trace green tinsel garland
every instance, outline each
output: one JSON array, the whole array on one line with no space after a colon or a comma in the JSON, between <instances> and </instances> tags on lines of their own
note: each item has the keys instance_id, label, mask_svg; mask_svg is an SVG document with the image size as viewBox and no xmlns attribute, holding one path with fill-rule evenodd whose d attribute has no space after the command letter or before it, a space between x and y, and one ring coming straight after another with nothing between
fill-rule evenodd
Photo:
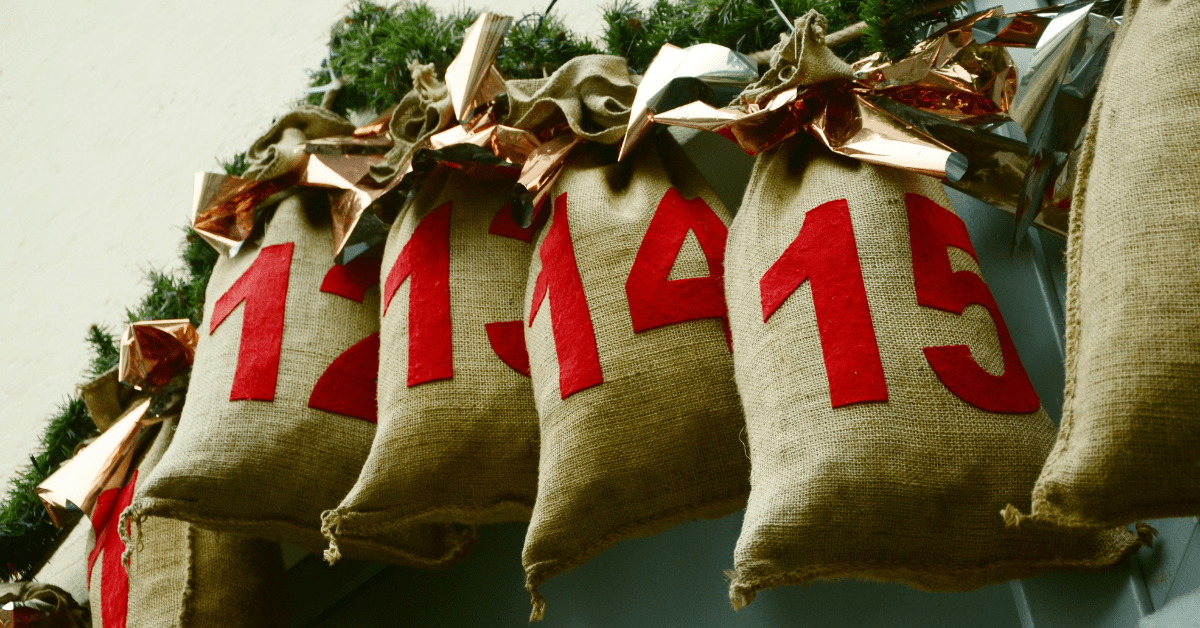
<instances>
[{"instance_id":1,"label":"green tinsel garland","mask_svg":"<svg viewBox=\"0 0 1200 628\"><path fill-rule=\"evenodd\" d=\"M954 7L923 14L917 11L927 3L916 0L778 0L778 11L769 0L660 0L644 9L630 0L619 0L602 10L606 28L600 45L566 29L561 19L550 12L522 16L508 34L496 61L497 68L507 78L543 77L575 56L604 53L627 57L631 71L641 73L665 42L682 47L705 42L717 43L747 54L773 47L787 27L780 11L792 20L815 8L825 14L832 32L860 20L867 22L867 36L835 50L849 61L879 50L894 58L903 54L923 35L922 28L953 16ZM461 47L463 33L479 13L470 9L441 16L423 2L403 1L390 7L360 0L347 17L333 26L329 46L334 70L346 82L332 105L339 114L378 112L398 101L411 87L407 61L434 62L440 75ZM46 560L61 536L32 490L73 454L77 446L97 432L81 399L71 396L55 412L28 467L13 480L0 511L0 567L0 581L30 576ZM150 272L150 291L135 309L126 310L128 321L187 318L199 326L207 283L218 254L189 229L182 250L183 271L176 273ZM94 354L86 375L95 377L117 364L118 352L115 335L94 325L86 337ZM221 165L229 174L241 174L247 167L244 153ZM333 80L326 62L311 76L310 85L321 86ZM307 97L311 104L320 104L320 93Z\"/></svg>"}]
</instances>

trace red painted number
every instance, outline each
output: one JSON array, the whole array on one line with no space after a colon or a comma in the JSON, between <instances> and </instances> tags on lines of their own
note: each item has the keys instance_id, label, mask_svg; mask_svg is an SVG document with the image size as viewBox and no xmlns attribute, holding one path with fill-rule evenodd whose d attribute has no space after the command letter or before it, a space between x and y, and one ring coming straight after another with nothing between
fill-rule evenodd
<instances>
[{"instance_id":1,"label":"red painted number","mask_svg":"<svg viewBox=\"0 0 1200 628\"><path fill-rule=\"evenodd\" d=\"M1038 410L1040 401L1024 369L993 295L979 276L971 271L952 271L947 246L963 250L978 261L964 223L958 216L923 196L909 193L905 195L907 208L916 294L919 305L961 315L968 305L975 304L985 307L990 313L996 328L1004 364L1004 373L998 376L988 373L974 359L967 345L954 345L923 348L925 357L938 378L952 393L973 406L992 412L1007 413L1028 413Z\"/></svg>"},{"instance_id":2,"label":"red painted number","mask_svg":"<svg viewBox=\"0 0 1200 628\"><path fill-rule=\"evenodd\" d=\"M822 204L807 213L800 233L762 278L760 284L764 324L802 283L810 282L820 341L830 390L831 404L834 408L856 403L888 400L888 392L865 289L847 202L843 199Z\"/></svg>"},{"instance_id":3,"label":"red painted number","mask_svg":"<svg viewBox=\"0 0 1200 628\"><path fill-rule=\"evenodd\" d=\"M210 336L235 308L245 302L244 314L237 366L229 400L249 400L274 401L283 334L284 318L291 260L294 246L291 242L263 248L253 263L225 294L214 305L210 327Z\"/></svg>"},{"instance_id":4,"label":"red painted number","mask_svg":"<svg viewBox=\"0 0 1200 628\"><path fill-rule=\"evenodd\" d=\"M372 423L377 423L377 376L379 360L379 333L375 332L355 344L338 356L322 374L313 389L307 405L312 408L360 419ZM377 258L360 257L345 265L332 267L324 277L320 291L361 303L368 288L379 283L381 260Z\"/></svg>"},{"instance_id":5,"label":"red painted number","mask_svg":"<svg viewBox=\"0 0 1200 628\"><path fill-rule=\"evenodd\" d=\"M567 217L567 195L563 193L555 199L553 220L540 249L541 270L537 278L532 299L529 326L533 324L543 301L548 298L552 302L551 323L559 365L560 394L562 399L603 382L595 334L573 248Z\"/></svg>"},{"instance_id":6,"label":"red painted number","mask_svg":"<svg viewBox=\"0 0 1200 628\"><path fill-rule=\"evenodd\" d=\"M659 327L696 319L717 318L724 322L728 341L727 309L723 291L723 258L728 228L700 197L688 201L674 188L669 188L659 204L636 256L625 286L634 331L638 333ZM710 276L669 280L669 275L689 231L695 234L706 260Z\"/></svg>"},{"instance_id":7,"label":"red painted number","mask_svg":"<svg viewBox=\"0 0 1200 628\"><path fill-rule=\"evenodd\" d=\"M449 261L449 232L451 203L447 202L423 218L404 247L389 273L384 286L384 315L398 288L410 277L408 317L408 363L407 386L411 387L423 383L453 377L452 332L450 312Z\"/></svg>"}]
</instances>

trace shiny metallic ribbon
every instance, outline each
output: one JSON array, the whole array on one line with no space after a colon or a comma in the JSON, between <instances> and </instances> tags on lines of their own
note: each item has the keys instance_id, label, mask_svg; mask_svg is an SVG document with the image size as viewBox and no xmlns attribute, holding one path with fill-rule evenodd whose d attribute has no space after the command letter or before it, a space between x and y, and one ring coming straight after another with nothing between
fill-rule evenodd
<instances>
[{"instance_id":1,"label":"shiny metallic ribbon","mask_svg":"<svg viewBox=\"0 0 1200 628\"><path fill-rule=\"evenodd\" d=\"M484 12L468 30L462 49L447 69L445 77L459 125L433 135L412 150L393 185L409 191L434 167L448 167L456 169L476 180L493 180L499 178L517 178L512 209L515 221L524 227L531 223L535 207L539 207L558 177L569 153L584 141L573 133L565 124L543 129L527 130L498 124L507 105L501 95L505 90L503 79L494 67L494 60L505 33L513 21L509 17Z\"/></svg>"},{"instance_id":2,"label":"shiny metallic ribbon","mask_svg":"<svg viewBox=\"0 0 1200 628\"><path fill-rule=\"evenodd\" d=\"M128 326L121 340L118 370L119 380L140 390L148 388L164 386L179 373L193 363L198 337L197 331L187 318L166 320L134 322Z\"/></svg>"},{"instance_id":3,"label":"shiny metallic ribbon","mask_svg":"<svg viewBox=\"0 0 1200 628\"><path fill-rule=\"evenodd\" d=\"M90 517L100 494L106 490L123 486L142 428L162 420L148 415L152 399L143 398L132 406L117 422L35 488L35 493L46 509L55 527L61 527L70 520L72 511L80 511Z\"/></svg>"},{"instance_id":4,"label":"shiny metallic ribbon","mask_svg":"<svg viewBox=\"0 0 1200 628\"><path fill-rule=\"evenodd\" d=\"M664 112L649 106L651 122L718 132L754 155L800 132L810 133L834 152L872 163L910 170L942 179L949 185L1015 215L1014 245L1032 224L1064 236L1072 172L1068 169L1117 23L1107 15L1116 3L1110 0L1104 3L1081 3L1008 14L995 7L960 20L931 35L900 60L885 63L878 53L853 64L854 80L832 81L788 90L744 107L716 107L697 99ZM1036 47L1034 59L1020 85L1007 46ZM677 102L686 98L677 95L664 100Z\"/></svg>"},{"instance_id":5,"label":"shiny metallic ribbon","mask_svg":"<svg viewBox=\"0 0 1200 628\"><path fill-rule=\"evenodd\" d=\"M385 152L394 144L386 132L394 107L378 118L354 131L350 136L314 139L304 143L291 168L280 176L265 180L255 180L226 174L200 173L196 174L193 207L193 230L223 255L235 256L262 220L263 210L294 193L296 187L325 188L330 190L334 254L338 263L345 263L378 244L380 225L386 238L386 227L378 214L367 212L388 190L366 174L370 166L381 161Z\"/></svg>"}]
</instances>

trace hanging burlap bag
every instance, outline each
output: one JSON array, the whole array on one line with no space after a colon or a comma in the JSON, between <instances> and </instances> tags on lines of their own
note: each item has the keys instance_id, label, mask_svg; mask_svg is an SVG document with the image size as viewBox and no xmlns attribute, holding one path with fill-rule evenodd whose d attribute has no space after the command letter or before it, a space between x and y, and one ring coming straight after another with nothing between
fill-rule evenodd
<instances>
[{"instance_id":1,"label":"hanging burlap bag","mask_svg":"<svg viewBox=\"0 0 1200 628\"><path fill-rule=\"evenodd\" d=\"M380 342L379 397L380 417L378 434L357 483L337 509L325 515L328 530L340 539L371 538L416 519L481 523L528 519L536 492L538 424L528 372L521 315L534 229L517 229L508 205L513 179L477 183L453 168L439 168L433 172L393 226L384 253L380 282L384 289Z\"/></svg>"},{"instance_id":2,"label":"hanging burlap bag","mask_svg":"<svg viewBox=\"0 0 1200 628\"><path fill-rule=\"evenodd\" d=\"M359 480L342 504L324 517L329 539L373 538L415 519L480 523L529 519L537 489L538 431L522 322L522 302L537 225L523 229L514 224L508 203L514 180L475 181L451 167L434 170L392 227L379 279L384 287L381 340L379 432ZM623 59L603 55L573 59L547 79L509 82L509 119L504 124L537 131L562 123L585 138L615 142L634 92ZM422 114L400 128L393 117L393 136L415 137L433 124L448 102L444 87L422 100L438 104L410 108Z\"/></svg>"},{"instance_id":3,"label":"hanging burlap bag","mask_svg":"<svg viewBox=\"0 0 1200 628\"><path fill-rule=\"evenodd\" d=\"M142 523L141 535L128 552L130 560L127 565L120 560L121 546L110 543L90 553L89 595L92 612L92 625L98 628L116 628L122 626L133 628L182 628L215 626L260 627L283 627L288 625L286 578L278 543L225 533L201 530L185 522L152 516ZM176 420L170 419L157 428L158 432L129 483L144 481L170 445ZM115 525L103 534L116 534ZM115 579L106 584L105 577Z\"/></svg>"},{"instance_id":4,"label":"hanging burlap bag","mask_svg":"<svg viewBox=\"0 0 1200 628\"><path fill-rule=\"evenodd\" d=\"M389 121L388 134L394 144L381 162L373 165L370 170L371 175L379 184L387 184L398 172L398 168L420 141L453 124L453 114L449 92L445 84L438 79L435 64L423 64L411 59L408 64L413 87L396 106Z\"/></svg>"},{"instance_id":5,"label":"hanging burlap bag","mask_svg":"<svg viewBox=\"0 0 1200 628\"><path fill-rule=\"evenodd\" d=\"M613 148L591 145L572 158L548 199L553 211L539 238L529 273L526 339L540 423L541 447L537 500L523 550L526 584L534 600L534 620L543 616L545 602L537 587L549 577L580 564L622 539L654 533L690 519L725 515L743 506L747 490L748 462L738 435L744 425L733 380L721 285L724 242L729 215L719 199L666 134L645 138L636 153L616 164Z\"/></svg>"},{"instance_id":6,"label":"hanging burlap bag","mask_svg":"<svg viewBox=\"0 0 1200 628\"><path fill-rule=\"evenodd\" d=\"M1200 246L1200 150L1200 91L1194 78L1200 75L1200 3L1194 0L1144 1L1129 3L1093 107L1072 205L1067 257L1066 376L1063 416L1058 439L1033 492L1032 515L1036 519L1072 526L1106 526L1146 519L1200 514Z\"/></svg>"},{"instance_id":7,"label":"hanging burlap bag","mask_svg":"<svg viewBox=\"0 0 1200 628\"><path fill-rule=\"evenodd\" d=\"M1135 547L1135 538L1125 530L1081 531L1037 525L1007 527L999 512L1009 503L1024 505L1054 438L1054 429L1030 383L993 297L983 282L964 223L955 214L938 180L837 156L807 138L797 138L759 156L744 201L729 235L726 284L738 387L745 408L751 464L751 491L732 573L731 599L740 608L764 588L825 578L851 577L900 581L924 590L964 590L1053 569L1097 569L1112 565Z\"/></svg>"},{"instance_id":8,"label":"hanging burlap bag","mask_svg":"<svg viewBox=\"0 0 1200 628\"><path fill-rule=\"evenodd\" d=\"M138 492L129 514L136 519L151 515L182 519L207 528L266 537L319 551L326 545L321 533L321 512L336 506L357 479L375 434L375 383L378 355L378 260L363 256L344 266L333 265L328 208L323 191L298 191L278 204L260 242L249 244L233 258L220 258L209 281L191 384L175 444ZM395 529L388 541L349 542L342 551L361 557L422 566L442 566L462 555L473 533L458 533L448 523ZM287 129L271 131L267 137L291 137L305 127L306 116L291 113ZM261 150L268 162L255 162L256 171L272 171L269 160L284 158L288 150Z\"/></svg>"}]
</instances>

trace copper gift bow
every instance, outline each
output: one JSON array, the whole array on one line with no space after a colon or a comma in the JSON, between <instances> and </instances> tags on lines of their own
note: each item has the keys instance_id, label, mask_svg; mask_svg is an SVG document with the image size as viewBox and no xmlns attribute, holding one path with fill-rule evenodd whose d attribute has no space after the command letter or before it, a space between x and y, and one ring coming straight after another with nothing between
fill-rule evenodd
<instances>
[{"instance_id":1,"label":"copper gift bow","mask_svg":"<svg viewBox=\"0 0 1200 628\"><path fill-rule=\"evenodd\" d=\"M1071 185L1070 154L1080 138L1084 120L1116 23L1104 14L1113 12L1117 3L1110 0L1102 3L1080 3L1004 15L999 8L983 11L946 26L918 44L904 59L883 63L878 53L853 64L853 77L789 89L739 107L717 107L698 101L648 116L652 122L718 132L754 155L804 131L814 136L834 152L872 163L905 169L943 179L948 185L1016 215L1014 245L1033 224L1064 236L1066 227L1064 199ZM1037 47L1028 72L1018 89L1015 68L1004 47ZM1002 136L1014 121L1030 140ZM638 90L662 87L643 83Z\"/></svg>"},{"instance_id":2,"label":"copper gift bow","mask_svg":"<svg viewBox=\"0 0 1200 628\"><path fill-rule=\"evenodd\" d=\"M454 168L477 180L516 177L516 190L511 207L515 223L523 227L531 225L534 214L559 176L570 152L584 141L565 124L534 130L521 129L498 124L506 105L501 96L505 90L503 78L495 68L494 61L505 33L513 22L511 17L484 12L468 29L462 49L447 69L445 77L459 125L436 134L414 149L406 165L408 176L418 178L438 165Z\"/></svg>"},{"instance_id":3,"label":"copper gift bow","mask_svg":"<svg viewBox=\"0 0 1200 628\"><path fill-rule=\"evenodd\" d=\"M513 208L515 218L525 226L531 221L532 208L538 206L558 176L568 153L581 142L565 125L533 132L497 124L504 104L497 99L505 90L503 79L493 65L504 35L513 22L511 17L485 12L467 29L462 49L445 73L453 110L460 124L418 142L401 160L395 175L382 185L369 175L370 167L382 161L380 154L394 145L387 132L392 110L346 137L324 138L305 142L304 152L284 175L262 181L211 173L197 173L193 209L193 229L222 254L235 256L261 221L262 211L298 187L325 188L336 191L331 206L334 261L343 265L386 240L390 219L380 205L391 192L413 190L431 169L438 166L454 167L476 179L516 176L520 194Z\"/></svg>"},{"instance_id":4,"label":"copper gift bow","mask_svg":"<svg viewBox=\"0 0 1200 628\"><path fill-rule=\"evenodd\" d=\"M371 166L384 160L381 154L393 145L387 131L394 107L375 120L355 130L350 136L315 139L304 143L302 150L285 173L272 179L256 180L232 175L201 172L196 174L192 226L196 233L223 255L235 256L261 221L262 210L292 193L297 186L329 189L333 192L331 206L333 249L336 262L345 263L372 248L386 237L387 227L377 214L369 211L392 188L378 183L369 176Z\"/></svg>"}]
</instances>

